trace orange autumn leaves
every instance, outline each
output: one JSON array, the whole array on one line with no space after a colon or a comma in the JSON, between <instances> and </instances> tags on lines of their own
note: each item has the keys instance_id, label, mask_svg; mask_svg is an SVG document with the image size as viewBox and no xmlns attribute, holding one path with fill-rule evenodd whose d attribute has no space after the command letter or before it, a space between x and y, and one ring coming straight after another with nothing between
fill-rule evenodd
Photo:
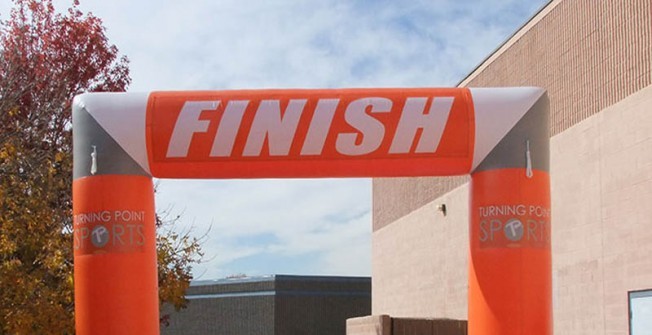
<instances>
[{"instance_id":1,"label":"orange autumn leaves","mask_svg":"<svg viewBox=\"0 0 652 335\"><path fill-rule=\"evenodd\" d=\"M108 41L101 19L90 14L82 13L76 4L58 14L50 0L14 0L11 13L2 13L0 24L0 334L74 334L72 227L71 222L72 146L71 103L74 96L82 92L103 91L124 91L130 83L128 58L119 55L117 47ZM177 236L175 242L169 230L161 230L158 240L160 299L180 308L184 306L183 291L190 279L190 266L201 258L199 241L187 235Z\"/></svg>"}]
</instances>

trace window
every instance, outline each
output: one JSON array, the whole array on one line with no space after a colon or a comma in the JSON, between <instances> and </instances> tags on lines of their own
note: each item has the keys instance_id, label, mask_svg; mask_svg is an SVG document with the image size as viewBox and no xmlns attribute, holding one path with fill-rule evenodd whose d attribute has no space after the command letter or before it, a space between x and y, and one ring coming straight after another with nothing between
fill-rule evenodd
<instances>
[{"instance_id":1,"label":"window","mask_svg":"<svg viewBox=\"0 0 652 335\"><path fill-rule=\"evenodd\" d=\"M639 291L629 292L629 305L630 327L630 335L652 335L652 290L647 290L643 291Z\"/></svg>"}]
</instances>

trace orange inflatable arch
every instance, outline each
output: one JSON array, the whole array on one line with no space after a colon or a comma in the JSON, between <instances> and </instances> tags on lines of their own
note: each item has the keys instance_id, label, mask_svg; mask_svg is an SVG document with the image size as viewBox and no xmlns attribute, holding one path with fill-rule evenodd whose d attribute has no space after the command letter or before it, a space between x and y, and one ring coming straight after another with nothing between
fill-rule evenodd
<instances>
[{"instance_id":1,"label":"orange inflatable arch","mask_svg":"<svg viewBox=\"0 0 652 335\"><path fill-rule=\"evenodd\" d=\"M442 176L471 174L469 290L469 335L552 335L548 99L543 88L525 87L521 88L464 88L253 90L131 93L93 93L76 96L73 106L74 173L73 190L75 310L77 334L159 334L159 315L152 178L285 178Z\"/></svg>"}]
</instances>

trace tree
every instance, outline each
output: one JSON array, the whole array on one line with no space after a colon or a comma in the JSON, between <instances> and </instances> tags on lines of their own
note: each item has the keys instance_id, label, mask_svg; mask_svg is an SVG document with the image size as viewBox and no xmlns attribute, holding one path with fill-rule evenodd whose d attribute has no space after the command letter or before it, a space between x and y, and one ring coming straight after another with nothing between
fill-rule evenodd
<instances>
[{"instance_id":1,"label":"tree","mask_svg":"<svg viewBox=\"0 0 652 335\"><path fill-rule=\"evenodd\" d=\"M157 254L159 293L159 300L161 308L165 304L169 305L177 311L187 306L188 301L185 297L185 293L189 286L190 282L193 278L191 274L191 265L200 262L203 255L200 242L204 239L206 235L199 238L191 237L191 228L186 229L179 232L173 228L180 218L180 215L171 215L171 209L156 214L157 238ZM164 326L169 326L170 314L165 314L162 309L160 320Z\"/></svg>"},{"instance_id":2,"label":"tree","mask_svg":"<svg viewBox=\"0 0 652 335\"><path fill-rule=\"evenodd\" d=\"M79 93L97 91L124 91L130 83L128 58L119 56L117 47L109 43L101 20L91 14L82 13L76 0L64 15L56 12L51 0L15 0L9 19L0 22L0 334L74 334L74 310L72 264L71 186L72 178L71 101ZM163 229L157 240L159 267L160 301L173 304L177 309L185 307L184 292L192 278L190 273L191 265L199 261L202 255L199 241L188 234L178 234L169 229ZM157 216L157 227L165 227L164 220Z\"/></svg>"}]
</instances>

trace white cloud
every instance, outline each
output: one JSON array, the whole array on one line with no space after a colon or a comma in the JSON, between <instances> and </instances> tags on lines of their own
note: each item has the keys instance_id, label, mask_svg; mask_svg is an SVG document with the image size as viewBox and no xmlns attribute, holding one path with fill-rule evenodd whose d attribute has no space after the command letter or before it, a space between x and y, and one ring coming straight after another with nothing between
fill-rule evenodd
<instances>
[{"instance_id":1,"label":"white cloud","mask_svg":"<svg viewBox=\"0 0 652 335\"><path fill-rule=\"evenodd\" d=\"M367 1L332 0L314 1L266 0L238 1L136 1L130 0L82 1L82 9L91 11L104 20L109 40L131 59L132 91L145 91L163 89L215 89L289 87L379 87L450 86L455 84L494 49L547 0L455 1L451 0ZM264 268L274 272L297 271L283 262L300 256L314 258L312 265L299 268L312 273L370 275L371 188L369 180L327 180L194 181L162 181L157 200L159 206L174 204L176 210L184 211L182 226L196 225L195 233L200 234L212 225L210 235L204 247L210 262L199 266L195 272L207 279L229 274L247 259L248 272L257 273ZM278 259L269 264L267 260L254 261L263 254ZM7 18L6 4L0 6L1 18ZM60 9L71 1L54 1Z\"/></svg>"},{"instance_id":2,"label":"white cloud","mask_svg":"<svg viewBox=\"0 0 652 335\"><path fill-rule=\"evenodd\" d=\"M168 1L158 2L117 0L119 1L83 3L105 20L110 38L132 59L133 90L168 89L206 89L280 87L404 86L437 86L453 84L508 35L517 24L524 21L523 13L532 12L542 1L391 1L335 1L204 1L186 2Z\"/></svg>"},{"instance_id":3,"label":"white cloud","mask_svg":"<svg viewBox=\"0 0 652 335\"><path fill-rule=\"evenodd\" d=\"M356 263L365 262L370 263L369 239L371 230L370 207L370 179L345 180L341 179L297 180L263 179L259 180L217 181L171 180L160 184L157 202L160 207L174 206L173 211L183 212L183 225L195 224L195 233L200 234L210 223L211 231L204 245L208 259L215 257L213 261L198 267L197 274L206 273L203 277L207 279L239 271L229 271L229 263L245 257L266 254L276 257L280 265L275 272L289 272L282 265L283 259L308 254L325 254L325 258L335 250L366 246L367 253L357 254ZM320 266L324 273L337 273L332 266ZM368 266L358 268L356 274L370 274ZM317 256L316 262L332 263ZM314 269L306 270L315 273Z\"/></svg>"}]
</instances>

